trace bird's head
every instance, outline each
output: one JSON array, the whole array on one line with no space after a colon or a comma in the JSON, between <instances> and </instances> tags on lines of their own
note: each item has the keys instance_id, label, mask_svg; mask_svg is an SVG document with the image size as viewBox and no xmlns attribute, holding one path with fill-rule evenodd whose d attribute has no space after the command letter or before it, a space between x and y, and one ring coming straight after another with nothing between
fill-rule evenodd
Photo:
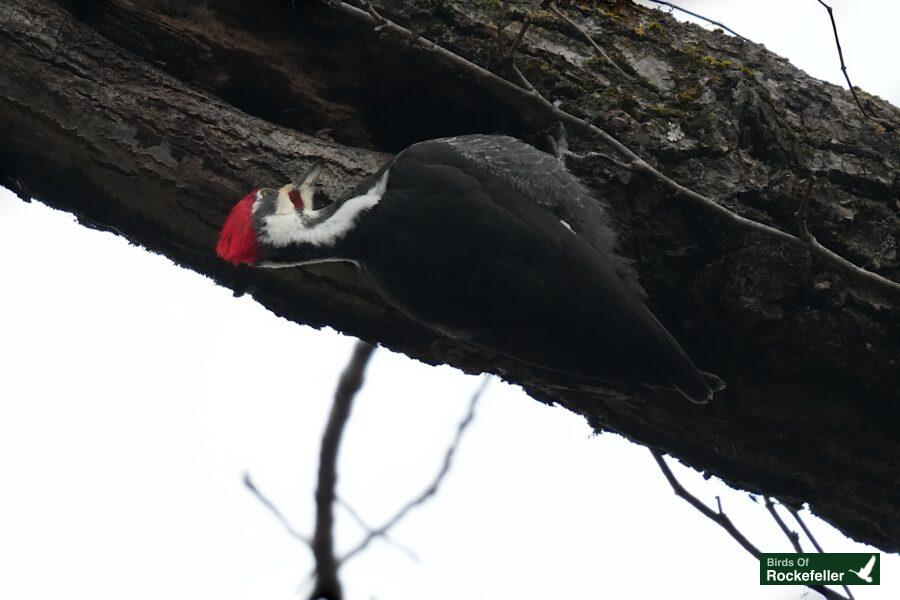
<instances>
[{"instance_id":1,"label":"bird's head","mask_svg":"<svg viewBox=\"0 0 900 600\"><path fill-rule=\"evenodd\" d=\"M325 203L317 202L316 184L321 173L321 162L312 166L299 180L276 188L259 188L251 191L233 207L221 230L216 251L221 258L236 265L241 263L256 265L274 259L297 238L297 233L313 229L323 219L319 216Z\"/></svg>"}]
</instances>

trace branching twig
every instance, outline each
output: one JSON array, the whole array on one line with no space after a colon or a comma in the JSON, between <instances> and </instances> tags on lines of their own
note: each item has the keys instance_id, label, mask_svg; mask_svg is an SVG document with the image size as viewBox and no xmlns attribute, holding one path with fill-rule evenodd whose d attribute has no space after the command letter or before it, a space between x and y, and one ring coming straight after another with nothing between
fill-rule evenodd
<instances>
[{"instance_id":1,"label":"branching twig","mask_svg":"<svg viewBox=\"0 0 900 600\"><path fill-rule=\"evenodd\" d=\"M530 15L525 15L523 22L510 48L504 52L503 60L508 62L512 61L531 23Z\"/></svg>"},{"instance_id":2,"label":"branching twig","mask_svg":"<svg viewBox=\"0 0 900 600\"><path fill-rule=\"evenodd\" d=\"M596 53L606 60L609 63L624 77L628 80L634 80L631 76L621 68L593 38L586 30L570 18L556 6L555 0L548 4L548 8L558 16L564 20L572 27L576 29L594 49Z\"/></svg>"},{"instance_id":3,"label":"branching twig","mask_svg":"<svg viewBox=\"0 0 900 600\"><path fill-rule=\"evenodd\" d=\"M783 504L788 511L793 517L814 547L819 553L823 553L824 551L822 547L817 541L810 530L802 519L798 511L788 505ZM848 585L842 585L843 588L850 600L854 600L854 597Z\"/></svg>"},{"instance_id":4,"label":"branching twig","mask_svg":"<svg viewBox=\"0 0 900 600\"><path fill-rule=\"evenodd\" d=\"M459 424L451 444L447 450L441 467L432 483L420 494L408 502L392 517L380 527L373 528L359 515L353 507L336 493L337 476L336 465L343 431L348 420L354 399L362 384L364 371L376 347L360 340L356 345L352 356L340 377L331 411L322 437L318 481L315 495L316 511L315 533L311 539L297 531L273 502L260 492L248 474L244 475L244 484L286 529L291 536L305 543L313 552L315 564L301 588L313 580L314 584L309 600L338 600L343 597L338 572L342 565L368 547L373 540L380 538L405 553L417 563L420 559L413 551L389 537L389 530L414 509L432 498L449 472L462 437L474 419L475 409L491 378L486 376L471 397L466 415ZM341 505L365 533L361 542L339 560L333 551L334 504Z\"/></svg>"},{"instance_id":5,"label":"branching twig","mask_svg":"<svg viewBox=\"0 0 900 600\"><path fill-rule=\"evenodd\" d=\"M704 16L686 9L667 1L657 0L648 0L657 4L668 6L673 9L695 17L718 27L745 41L750 41L722 23L721 23L708 18Z\"/></svg>"},{"instance_id":6,"label":"branching twig","mask_svg":"<svg viewBox=\"0 0 900 600\"><path fill-rule=\"evenodd\" d=\"M848 70L845 62L832 7L821 0L817 0L827 11L832 27L840 62L840 67L854 100L862 115L866 118L873 121L886 128L893 130L894 126L889 122L874 115L870 110L866 110L859 97L849 77Z\"/></svg>"},{"instance_id":7,"label":"branching twig","mask_svg":"<svg viewBox=\"0 0 900 600\"><path fill-rule=\"evenodd\" d=\"M736 527L725 513L711 509L685 489L675 477L662 456L657 450L649 449L662 472L676 495L682 498L709 519L713 521L728 532L745 550L755 557L759 557L761 553Z\"/></svg>"},{"instance_id":8,"label":"branching twig","mask_svg":"<svg viewBox=\"0 0 900 600\"><path fill-rule=\"evenodd\" d=\"M338 576L339 562L335 556L333 544L335 490L337 481L337 461L341 438L356 394L362 385L364 371L376 347L366 342L358 341L352 355L339 380L331 410L321 442L320 461L317 486L315 493L316 519L314 534L310 545L315 559L315 586L310 598L314 600L321 598L341 598L341 586Z\"/></svg>"},{"instance_id":9,"label":"branching twig","mask_svg":"<svg viewBox=\"0 0 900 600\"><path fill-rule=\"evenodd\" d=\"M340 496L336 496L336 501L347 513L351 518L367 535L373 532L374 528L368 524L354 508ZM420 562L419 556L411 549L402 544L385 533L380 536L384 542L394 547L405 554L416 563Z\"/></svg>"},{"instance_id":10,"label":"branching twig","mask_svg":"<svg viewBox=\"0 0 900 600\"><path fill-rule=\"evenodd\" d=\"M745 537L721 509L720 503L718 512L714 511L684 488L676 478L664 459L661 453L653 449L649 449L660 469L676 495L682 498L702 514L724 529L749 553L758 559L761 555L761 551ZM847 600L849 599L826 587L817 585L809 585L810 589L817 591L829 600ZM784 525L779 516L775 512L774 516L780 525ZM766 506L773 512L768 499L766 499ZM785 524L784 529L788 529Z\"/></svg>"},{"instance_id":11,"label":"branching twig","mask_svg":"<svg viewBox=\"0 0 900 600\"><path fill-rule=\"evenodd\" d=\"M472 396L466 414L459 424L454 437L445 454L443 462L441 467L432 483L417 496L409 501L380 527L370 530L359 544L346 553L339 561L339 566L343 565L366 548L374 539L385 536L390 530L413 510L425 503L436 494L443 480L449 472L456 452L463 435L473 420L476 406L490 381L490 376L485 376Z\"/></svg>"},{"instance_id":12,"label":"branching twig","mask_svg":"<svg viewBox=\"0 0 900 600\"><path fill-rule=\"evenodd\" d=\"M311 547L311 540L306 536L294 528L283 514L272 501L269 500L256 486L253 482L249 474L245 473L243 478L243 482L246 488L270 511L292 537L302 542Z\"/></svg>"},{"instance_id":13,"label":"branching twig","mask_svg":"<svg viewBox=\"0 0 900 600\"><path fill-rule=\"evenodd\" d=\"M534 88L513 64L513 70L520 82L509 81L425 38L416 34L382 16L381 31L410 42L422 50L449 64L466 72L476 80L490 86L495 90L518 101L525 101L554 120L574 126L580 131L594 136L625 159L624 163L630 163L633 171L654 179L675 194L689 200L698 206L726 220L735 227L765 236L811 252L861 280L895 294L900 293L900 284L876 273L866 270L823 246L813 238L805 240L775 228L739 215L709 198L676 182L652 166L616 138L599 127L558 107ZM363 22L378 24L377 20L367 11L342 0L328 0L329 4L344 13Z\"/></svg>"},{"instance_id":14,"label":"branching twig","mask_svg":"<svg viewBox=\"0 0 900 600\"><path fill-rule=\"evenodd\" d=\"M795 214L798 221L799 237L805 242L810 243L814 239L808 228L808 215L811 198L815 180L811 179L810 184L805 197L801 199L801 202Z\"/></svg>"}]
</instances>

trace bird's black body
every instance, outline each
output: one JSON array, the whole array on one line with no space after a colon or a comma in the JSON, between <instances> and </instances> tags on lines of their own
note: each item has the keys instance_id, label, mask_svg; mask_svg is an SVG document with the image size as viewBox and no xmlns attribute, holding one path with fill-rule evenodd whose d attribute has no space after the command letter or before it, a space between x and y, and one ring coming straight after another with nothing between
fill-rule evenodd
<instances>
[{"instance_id":1,"label":"bird's black body","mask_svg":"<svg viewBox=\"0 0 900 600\"><path fill-rule=\"evenodd\" d=\"M332 257L355 261L389 302L429 327L520 360L549 369L604 381L674 388L694 401L705 402L720 385L716 378L698 371L681 347L643 304L642 292L628 261L614 254L614 236L603 209L586 189L553 158L513 138L497 136L465 136L424 142L408 147L386 167L387 182L377 203L367 209L332 252ZM289 247L269 252L271 261L305 261L303 249ZM384 170L358 188L353 197L362 194L385 174Z\"/></svg>"}]
</instances>

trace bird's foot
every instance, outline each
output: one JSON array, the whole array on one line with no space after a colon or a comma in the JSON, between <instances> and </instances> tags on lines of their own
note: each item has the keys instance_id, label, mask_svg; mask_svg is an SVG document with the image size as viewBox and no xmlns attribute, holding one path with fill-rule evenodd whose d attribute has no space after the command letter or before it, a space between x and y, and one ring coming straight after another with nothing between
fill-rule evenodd
<instances>
[{"instance_id":1,"label":"bird's foot","mask_svg":"<svg viewBox=\"0 0 900 600\"><path fill-rule=\"evenodd\" d=\"M553 154L561 165L566 168L566 159L574 154L570 151L567 138L567 133L563 123L559 121L556 135L548 135L548 141Z\"/></svg>"}]
</instances>

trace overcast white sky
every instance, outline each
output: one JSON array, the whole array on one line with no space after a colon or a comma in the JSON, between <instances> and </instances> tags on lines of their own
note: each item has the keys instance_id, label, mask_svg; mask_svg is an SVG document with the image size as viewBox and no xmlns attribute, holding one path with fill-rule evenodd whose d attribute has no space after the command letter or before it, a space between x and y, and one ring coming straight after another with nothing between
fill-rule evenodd
<instances>
[{"instance_id":1,"label":"overcast white sky","mask_svg":"<svg viewBox=\"0 0 900 600\"><path fill-rule=\"evenodd\" d=\"M319 438L337 375L352 349L353 339L292 324L194 274L111 235L81 228L67 215L0 191L0 279L3 283L0 316L0 599L289 599L312 565L309 556L240 485L245 469L301 530L309 531ZM759 587L757 563L726 535L673 495L646 451L612 434L595 437L578 416L531 401L516 387L493 382L439 497L399 525L393 535L420 555L420 563L379 542L342 573L351 599L534 598L667 598L800 599L805 587ZM340 460L340 493L370 522L377 523L431 480L477 380L447 367L433 368L380 349L350 421ZM841 83L827 16L815 0L705 2L684 0L683 5L704 13L781 53L815 76ZM897 29L900 8L892 1L833 1L852 77L857 84L900 105ZM741 493L680 467L682 481L710 504L721 494L725 508L758 546L770 552L791 550L763 508ZM900 598L899 557L883 555L882 586L855 589L859 599ZM867 551L817 519L809 518L827 551ZM352 546L360 532L341 514L338 547Z\"/></svg>"}]
</instances>

